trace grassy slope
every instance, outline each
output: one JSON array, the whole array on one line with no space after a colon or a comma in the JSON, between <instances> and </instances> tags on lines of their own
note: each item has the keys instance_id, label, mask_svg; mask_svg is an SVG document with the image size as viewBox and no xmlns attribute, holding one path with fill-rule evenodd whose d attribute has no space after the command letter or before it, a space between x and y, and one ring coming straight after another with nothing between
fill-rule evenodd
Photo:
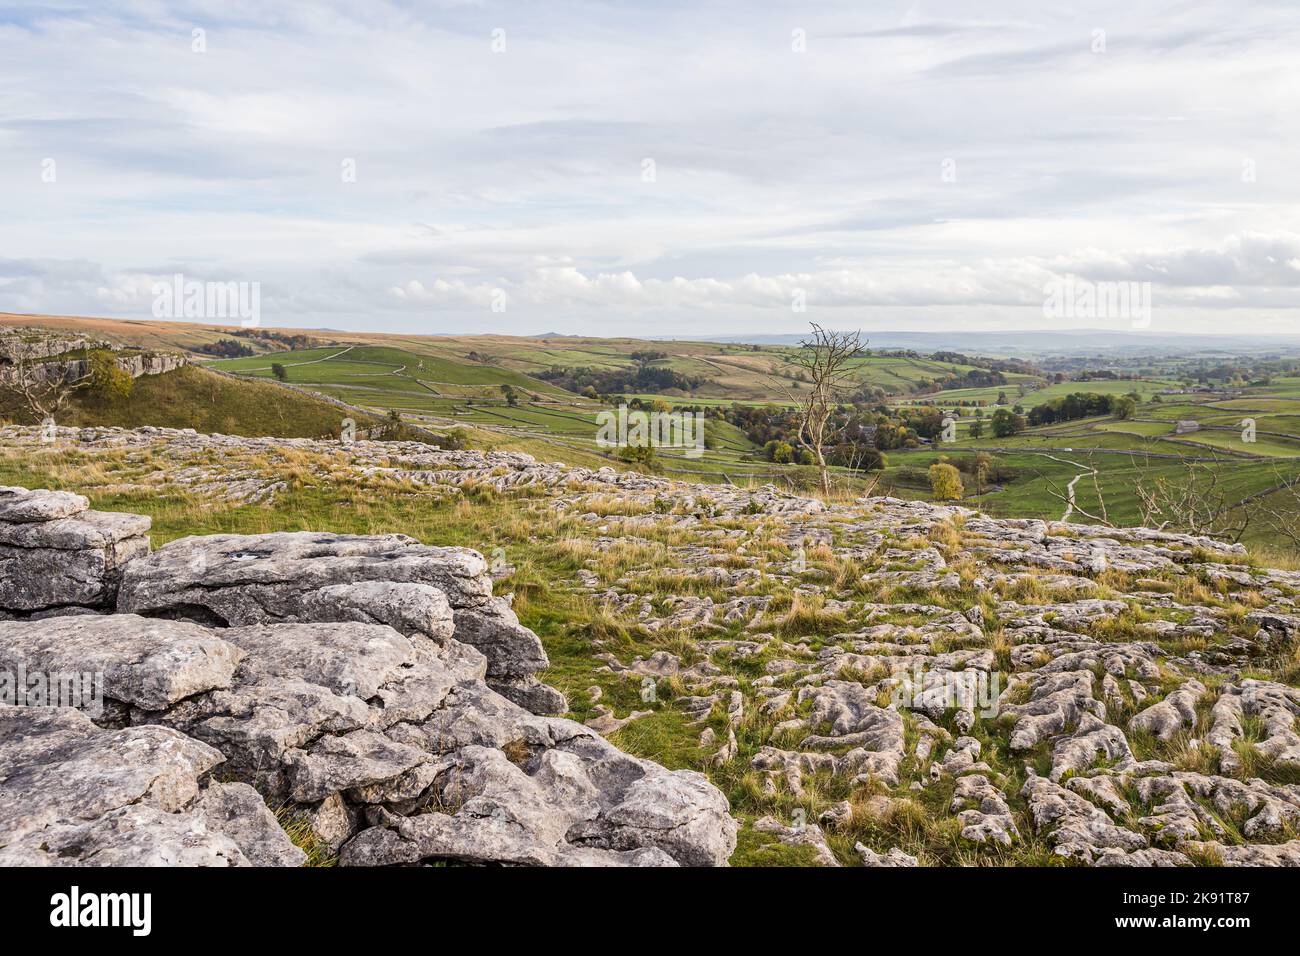
<instances>
[{"instance_id":1,"label":"grassy slope","mask_svg":"<svg viewBox=\"0 0 1300 956\"><path fill-rule=\"evenodd\" d=\"M668 354L661 363L683 374L705 378L711 383L700 391L699 397L743 401L783 401L784 393L774 385L775 374L791 351L788 347L766 346L758 349L739 344L571 337L537 338L510 336L427 336L304 329L278 329L268 326L264 330L309 335L328 342L402 350L451 363L446 368L475 367L468 355L487 356L496 375L512 372L528 377L553 366L587 366L605 369L632 368L632 352L650 350ZM139 347L187 350L230 337L233 327L179 322L0 314L0 325L36 325L99 336ZM917 381L969 370L967 366L883 354L860 362L857 380L895 392L905 392ZM530 377L527 387L535 391L547 387ZM251 364L264 366L268 363L259 355ZM1012 390L1020 376L1010 375Z\"/></svg>"},{"instance_id":2,"label":"grassy slope","mask_svg":"<svg viewBox=\"0 0 1300 956\"><path fill-rule=\"evenodd\" d=\"M1118 524L1139 524L1143 518L1133 489L1140 484L1150 488L1162 480L1174 487L1188 481L1185 464L1148 455L1171 455L1218 459L1204 464L1218 476L1219 487L1206 492L1230 505L1300 477L1300 415L1288 416L1293 402L1300 406L1300 381L1284 379L1282 383L1236 399L1217 401L1206 395L1195 401L1178 399L1140 405L1133 421L1094 418L1041 427L1011 438L992 438L987 429L981 439L969 438L967 418L959 430L959 442L912 452L891 452L885 479L903 497L927 497L928 487L910 478L909 469L926 468L941 456L956 458L982 447L1008 449L995 455L999 464L1015 469L1018 478L969 501L984 510L1000 516L1060 518L1066 511L1066 486L1077 476L1097 469L1096 479L1086 475L1075 486L1077 507L1092 515L1103 516ZM1274 553L1280 546L1276 535L1258 521L1247 529L1243 542L1254 548ZM1238 425L1253 412L1260 433L1254 443L1243 442ZM1174 422L1191 419L1211 428L1184 435L1174 435ZM1275 493L1268 501L1289 511L1295 508L1294 499ZM1070 383L1067 391L1090 391L1096 383ZM1091 454L1102 449L1128 454ZM1240 514L1233 508L1224 520ZM1264 434L1277 431L1287 438ZM1076 512L1074 520L1088 520Z\"/></svg>"},{"instance_id":3,"label":"grassy slope","mask_svg":"<svg viewBox=\"0 0 1300 956\"><path fill-rule=\"evenodd\" d=\"M923 401L939 404L961 401L984 401L993 406L1000 394L1005 394L1010 405L1020 404L1027 409L1055 398L1074 393L1091 393L1121 395L1136 391L1146 400L1172 383L1162 380L1141 380L1137 381L1110 381L1066 382L1048 385L1038 390L1027 390L1025 396L1020 396L1016 384L997 387L948 390L924 397Z\"/></svg>"},{"instance_id":4,"label":"grassy slope","mask_svg":"<svg viewBox=\"0 0 1300 956\"><path fill-rule=\"evenodd\" d=\"M472 363L464 364L388 347L362 346L321 348L214 362L212 367L256 378L270 379L272 360L285 368L289 382L382 414L391 409L435 429L464 424L498 436L491 446L524 450L543 458L596 467L613 463L608 451L596 445L602 406L505 368ZM708 422L709 451L696 459L675 450L661 449L657 455L662 467L685 473L695 473L708 480L720 480L724 474L750 474L769 471L777 478L781 470L748 459L757 449L739 430L724 422ZM536 395L541 401L522 400L517 407L509 406L501 395L500 384L512 384L521 396ZM478 440L476 448L489 444Z\"/></svg>"},{"instance_id":5,"label":"grassy slope","mask_svg":"<svg viewBox=\"0 0 1300 956\"><path fill-rule=\"evenodd\" d=\"M101 402L85 393L78 393L59 419L60 425L141 427L147 425L247 436L318 437L337 435L346 412L303 393L262 383L234 381L194 366L187 366L167 374L137 378L130 397L109 403ZM11 406L0 413L15 421L24 421L24 415Z\"/></svg>"},{"instance_id":6,"label":"grassy slope","mask_svg":"<svg viewBox=\"0 0 1300 956\"><path fill-rule=\"evenodd\" d=\"M91 455L51 452L49 460L37 461L27 454L0 454L0 483L75 489L89 493L95 508L150 514L154 546L191 534L316 530L355 533L403 532L431 544L468 546L487 553L501 547L514 572L497 589L512 593L521 621L541 636L553 664L544 677L569 695L575 719L594 715L586 687L600 686L602 702L619 714L648 709L654 711L611 737L620 747L672 767L704 771L726 792L737 815L749 822L771 812L786 820L799 808L811 819L837 799L863 800L879 787L853 787L846 779L811 774L803 798L782 790L770 794L748 764L775 720L749 708L737 731L740 753L727 766L713 768L699 742L700 726L690 726L674 699L687 691L681 681L661 681L659 699L648 706L639 696L639 683L604 669L596 650L613 651L622 661L663 649L698 660L696 640L673 630L654 635L609 614L597 594L580 594L568 586L593 557L598 577L606 584L637 568L673 565L671 549L697 543L708 528L692 530L668 525L636 527L636 539L609 551L596 547L591 523L557 513L551 498L527 489L504 495L476 488L454 496L386 494L376 488L318 479L316 469L298 468L272 506L215 505L183 495L161 496L150 490L122 490L115 470ZM932 863L949 865L1062 864L1029 829L1015 847L977 846L958 839L959 821L948 811L951 780L910 796L919 806L901 817L855 823L852 832L830 835L832 847L842 860L852 860L855 839L880 847L898 845ZM965 593L894 594L863 579L858 566L815 551L809 569L852 590L854 599L916 601L952 606L984 599L987 614L994 602ZM787 640L807 639L815 650L827 634L845 629L844 620L812 603L796 611L791 585L775 585L779 604L774 625ZM1042 774L1051 761L1047 744L1027 754L1007 754L996 726L981 724L973 730L983 745L983 755L1010 781L1007 792L1017 793L1028 761ZM747 825L732 864L811 863L804 851L773 846ZM788 546L763 534L762 516L725 522L748 532L747 545L768 571L790 560ZM716 595L710 583L670 574L668 580L646 580L643 593L667 592ZM769 657L734 659L728 666L745 683L759 677ZM1153 743L1138 756L1162 760L1176 751ZM721 707L708 715L708 726L725 735L727 725ZM920 539L909 547L939 544L954 562L961 557L940 540ZM1136 618L1116 622L1115 633L1137 634ZM621 504L611 500L605 513L617 524ZM139 460L121 467L148 470L160 463ZM1170 589L1199 586L1171 575ZM738 626L716 637L739 637ZM98 490L86 479L99 470ZM909 724L908 753L916 742Z\"/></svg>"},{"instance_id":7,"label":"grassy slope","mask_svg":"<svg viewBox=\"0 0 1300 956\"><path fill-rule=\"evenodd\" d=\"M284 366L292 384L333 385L351 388L408 391L418 395L435 395L441 385L467 386L477 391L499 390L502 385L549 396L565 397L569 394L552 385L508 369L462 361L458 362L413 350L364 345L319 348L213 362L213 367L229 372L270 378L272 362Z\"/></svg>"}]
</instances>

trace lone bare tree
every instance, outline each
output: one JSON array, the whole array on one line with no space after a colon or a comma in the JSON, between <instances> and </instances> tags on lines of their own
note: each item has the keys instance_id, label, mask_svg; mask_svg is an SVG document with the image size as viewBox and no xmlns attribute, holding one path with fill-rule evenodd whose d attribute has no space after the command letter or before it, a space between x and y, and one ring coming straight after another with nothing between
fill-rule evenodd
<instances>
[{"instance_id":1,"label":"lone bare tree","mask_svg":"<svg viewBox=\"0 0 1300 956\"><path fill-rule=\"evenodd\" d=\"M1240 541L1260 514L1274 519L1275 530L1284 536L1291 537L1283 528L1289 520L1285 508L1278 508L1271 513L1260 505L1260 499L1275 491L1291 492L1299 486L1295 480L1284 482L1266 492L1239 499L1226 488L1222 480L1222 460L1217 456L1201 459L1179 459L1180 470L1153 468L1149 454L1145 464L1129 481L1140 517L1139 526L1157 530L1178 532L1236 543ZM1078 475L1063 489L1048 475L1041 471L1036 472L1044 482L1048 493L1066 506L1062 521L1076 513L1094 524L1117 527L1108 514L1106 498L1093 457L1089 454L1087 470ZM1098 508L1096 513L1085 510L1075 496L1075 485L1084 478L1090 478ZM1083 468L1080 463L1054 459Z\"/></svg>"},{"instance_id":2,"label":"lone bare tree","mask_svg":"<svg viewBox=\"0 0 1300 956\"><path fill-rule=\"evenodd\" d=\"M48 363L19 357L0 367L0 393L8 393L16 397L21 406L39 422L57 416L74 392L90 386L92 382L92 366L75 363Z\"/></svg>"},{"instance_id":3,"label":"lone bare tree","mask_svg":"<svg viewBox=\"0 0 1300 956\"><path fill-rule=\"evenodd\" d=\"M1300 505L1300 474L1284 478L1279 475L1280 483L1257 494L1247 501L1255 504L1267 528L1278 540L1289 542L1293 548L1300 548Z\"/></svg>"},{"instance_id":4,"label":"lone bare tree","mask_svg":"<svg viewBox=\"0 0 1300 956\"><path fill-rule=\"evenodd\" d=\"M853 384L853 359L860 356L866 343L861 340L859 332L836 332L827 330L811 322L812 336L801 341L798 349L789 356L784 365L785 375L800 383L807 382L809 387L796 391L782 384L778 386L796 410L798 424L797 439L800 445L810 452L818 469L822 493L830 495L829 473L823 450L830 436L828 431L831 418L842 394Z\"/></svg>"},{"instance_id":5,"label":"lone bare tree","mask_svg":"<svg viewBox=\"0 0 1300 956\"><path fill-rule=\"evenodd\" d=\"M1183 460L1184 474L1180 477L1167 477L1160 474L1138 480L1134 486L1144 526L1162 530L1172 530L1238 543L1249 528L1257 510L1250 499L1236 499L1223 484L1221 462L1216 455L1209 461Z\"/></svg>"}]
</instances>

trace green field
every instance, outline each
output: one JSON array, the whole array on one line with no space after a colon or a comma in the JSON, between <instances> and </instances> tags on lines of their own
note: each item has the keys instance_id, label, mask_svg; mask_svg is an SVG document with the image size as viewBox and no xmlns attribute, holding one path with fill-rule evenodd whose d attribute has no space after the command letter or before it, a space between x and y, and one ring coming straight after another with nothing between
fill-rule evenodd
<instances>
[{"instance_id":1,"label":"green field","mask_svg":"<svg viewBox=\"0 0 1300 956\"><path fill-rule=\"evenodd\" d=\"M894 408L933 404L957 417L957 441L950 445L891 451L882 489L906 497L929 497L928 483L917 475L940 457L987 449L1016 476L971 498L971 503L1000 516L1060 518L1066 511L1067 486L1077 477L1072 521L1103 517L1120 524L1142 520L1133 488L1138 481L1176 483L1187 471L1185 460L1198 461L1220 476L1218 491L1229 505L1300 475L1300 378L1237 393L1162 394L1176 389L1169 379L1063 382L1020 392L1016 386L946 391L931 396L891 400ZM286 368L289 382L380 414L396 409L408 421L437 431L460 425L493 437L494 444L583 464L613 463L613 451L597 444L602 405L525 374L558 364L604 368L631 367L632 344L657 351L659 343L589 340L530 343L526 340L478 339L495 343L496 351L474 348L475 355L491 362L470 362L394 346L355 345L293 351L211 363L224 371L259 378L270 378L272 360ZM1000 392L1024 409L1076 391L1116 395L1135 392L1144 399L1130 420L1101 417L1042 426L1012 437L992 438L986 410L982 437L970 437L974 411L951 404L962 400L995 402ZM759 449L731 424L709 420L706 451L697 458L677 449L657 449L656 468L708 480L780 480L794 476L797 470L761 461ZM789 350L691 345L697 351L656 360L690 376L756 374ZM872 356L857 363L862 379L903 390L918 379L963 371L960 366L901 356ZM733 403L785 405L785 399L669 395L670 404L706 407ZM1255 421L1256 441L1243 442L1241 427L1247 417ZM1198 430L1178 435L1177 422L1197 421ZM517 405L507 403L501 385L515 389Z\"/></svg>"},{"instance_id":2,"label":"green field","mask_svg":"<svg viewBox=\"0 0 1300 956\"><path fill-rule=\"evenodd\" d=\"M285 369L288 383L382 414L395 409L409 422L436 429L464 425L496 434L507 440L532 442L531 450L545 457L548 450L584 453L575 463L591 464L613 457L614 450L598 444L599 414L607 408L515 371L493 365L465 364L392 347L361 346L302 350L209 363L220 371L261 379L273 378L272 361ZM688 454L686 449L660 448L655 453L663 470L717 480L746 477L781 477L780 470L752 458L757 450L739 430L725 422L711 420L706 423L706 447L701 455ZM517 406L510 405L501 389L504 384L516 390Z\"/></svg>"},{"instance_id":3,"label":"green field","mask_svg":"<svg viewBox=\"0 0 1300 956\"><path fill-rule=\"evenodd\" d=\"M131 348L192 348L238 344L258 354L226 361L194 356L199 363L248 381L242 383L193 368L137 381L134 395L109 410L79 395L61 420L71 424L166 425L240 434L331 435L349 410L311 400L311 391L378 420L396 411L407 423L443 436L454 429L474 447L525 451L543 458L588 466L645 467L708 481L769 481L809 491L808 469L769 463L743 433L725 421L708 420L706 450L698 458L679 449L657 449L652 466L630 466L597 442L598 416L609 408L540 378L555 368L629 370L646 361L702 382L694 392L628 395L646 401L662 397L675 407L787 406L808 388L787 376L792 347L568 337L434 336L341 333L322 330L225 330L182 323L60 319L57 327L74 332L86 321ZM1141 519L1134 490L1141 482L1177 482L1193 462L1213 471L1229 511L1248 496L1264 494L1300 473L1300 376L1250 373L1210 378L1188 363L1147 364L1142 369L1107 366L1111 372L1145 378L1045 382L1058 373L1050 363L1040 375L1005 373L1006 385L923 393L937 381L972 371L968 366L892 351L855 360L853 383L882 390L864 399L905 414L932 407L956 418L956 442L890 450L880 489L907 497L930 497L924 471L935 459L985 451L1009 475L977 495L967 481L968 501L995 514L1058 518L1066 512L1065 489L1076 477L1074 521L1103 515L1117 524ZM1074 392L1120 395L1135 392L1141 400L1128 420L1100 417L1037 427L1012 437L993 437L989 417L1000 395L1024 411ZM871 478L838 470L835 477L843 491L861 490ZM272 364L280 365L294 390L274 387ZM970 437L977 410L969 405L982 402L983 435ZM317 347L284 350L305 340Z\"/></svg>"},{"instance_id":4,"label":"green field","mask_svg":"<svg viewBox=\"0 0 1300 956\"><path fill-rule=\"evenodd\" d=\"M925 498L929 489L918 473L940 458L956 462L980 450L992 455L998 466L1015 472L1015 477L975 496L970 478L965 482L969 502L992 514L1010 517L1063 518L1069 510L1068 487L1075 478L1073 520L1104 518L1118 525L1141 523L1143 517L1134 488L1166 482L1172 487L1189 482L1188 460L1195 463L1209 492L1224 506L1224 522L1241 518L1243 500L1300 479L1300 412L1300 380L1292 379L1281 385L1241 390L1237 396L1199 395L1195 401L1165 397L1139 405L1132 419L1091 418L1030 429L1013 437L993 438L987 428L981 439L969 438L969 417L960 421L957 442L889 453L891 467L883 474L897 495ZM1243 541L1266 548L1279 546L1266 526L1248 526ZM1097 382L1078 382L1043 390L1054 395L1092 391ZM1263 502L1294 511L1295 503L1286 493L1274 491ZM1254 442L1243 441L1242 419L1253 418L1257 429ZM1177 422L1198 422L1200 430L1177 434ZM1208 489L1208 474L1218 479L1214 489ZM1130 391L1135 383L1124 382L1121 394Z\"/></svg>"},{"instance_id":5,"label":"green field","mask_svg":"<svg viewBox=\"0 0 1300 956\"><path fill-rule=\"evenodd\" d=\"M289 383L307 385L331 385L355 390L402 391L430 394L486 392L504 385L539 395L565 395L562 389L507 369L457 361L397 348L374 346L346 346L303 350L211 362L212 367L232 373L271 378L273 362L285 367Z\"/></svg>"},{"instance_id":6,"label":"green field","mask_svg":"<svg viewBox=\"0 0 1300 956\"><path fill-rule=\"evenodd\" d=\"M1095 381L1074 381L1050 384L1036 389L1027 387L1024 396L1020 395L1016 384L995 387L945 390L920 398L908 400L898 404L917 404L921 403L942 405L964 401L982 402L994 407L1000 394L1006 394L1008 405L1022 405L1026 410L1050 400L1078 392L1114 395L1121 395L1137 391L1146 402L1155 394L1171 386L1171 382L1160 380L1099 380Z\"/></svg>"}]
</instances>

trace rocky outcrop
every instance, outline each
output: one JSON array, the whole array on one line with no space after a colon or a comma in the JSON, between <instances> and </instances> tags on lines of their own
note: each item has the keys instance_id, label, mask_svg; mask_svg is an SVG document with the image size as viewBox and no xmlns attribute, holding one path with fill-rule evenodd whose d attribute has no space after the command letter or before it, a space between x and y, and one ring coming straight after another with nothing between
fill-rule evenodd
<instances>
[{"instance_id":1,"label":"rocky outcrop","mask_svg":"<svg viewBox=\"0 0 1300 956\"><path fill-rule=\"evenodd\" d=\"M94 350L113 351L118 366L134 378L165 373L186 365L184 356L172 352L128 351L114 343L80 337L64 336L38 329L0 330L0 383L12 382L20 375L30 384L54 380L77 381L90 373L90 363L85 357L73 357L74 353L84 353Z\"/></svg>"},{"instance_id":2,"label":"rocky outcrop","mask_svg":"<svg viewBox=\"0 0 1300 956\"><path fill-rule=\"evenodd\" d=\"M148 519L89 511L86 498L65 493L1 489L0 539L9 542L2 605L15 620L0 621L0 668L4 689L64 686L68 678L93 677L74 701L50 693L0 711L0 864L207 865L298 865L305 859L267 805L347 865L383 865L438 861L548 865L723 865L735 847L736 828L725 797L698 772L674 771L624 754L594 731L572 721L536 715L513 701L565 709L564 699L533 676L548 664L540 641L493 592L485 561L471 549L426 547L405 536L355 537L311 533L183 539L146 556Z\"/></svg>"},{"instance_id":3,"label":"rocky outcrop","mask_svg":"<svg viewBox=\"0 0 1300 956\"><path fill-rule=\"evenodd\" d=\"M404 535L354 536L301 532L250 536L218 535L178 540L131 564L123 578L118 611L186 619L221 626L273 623L356 621L387 624L403 634L442 643L452 638L481 650L487 661L487 679L497 691L536 712L559 713L568 709L561 694L537 682L533 675L550 664L538 636L520 625L508 602L492 595L492 584L483 556L469 549L425 546Z\"/></svg>"},{"instance_id":4,"label":"rocky outcrop","mask_svg":"<svg viewBox=\"0 0 1300 956\"><path fill-rule=\"evenodd\" d=\"M112 730L101 729L77 710L0 706L0 860L0 866L200 866L299 865L306 856L290 840L254 789L242 783L213 783L207 774L224 760L220 751L163 726L136 726ZM0 625L6 631L19 625Z\"/></svg>"},{"instance_id":5,"label":"rocky outcrop","mask_svg":"<svg viewBox=\"0 0 1300 956\"><path fill-rule=\"evenodd\" d=\"M462 615L454 587L426 578L299 579L241 624L225 619L196 576L183 586L197 603L145 612L187 618L243 652L229 686L190 694L151 717L221 751L241 777L285 798L348 863L505 859L520 862L685 862L726 837L696 781L652 775L642 787L594 771L601 733L634 740L638 721L652 721L681 759L745 793L756 838L782 857L842 864L1039 863L1044 849L1074 863L1103 866L1298 864L1300 698L1291 664L1300 630L1300 572L1263 567L1239 546L1170 531L987 517L967 509L885 497L823 504L768 488L687 485L663 477L561 466L512 452L446 451L415 443L247 439L160 430L61 429L59 440L89 456L151 463L114 471L113 480L219 502L276 500L290 469L323 487L340 479L412 502L467 500L482 488L525 529L555 519L565 539L536 546L555 556L548 585L610 624L571 635L590 652L565 656L566 675L587 692L584 729L519 710L485 684L511 691L489 640ZM413 648L427 647L458 680L440 704L408 698L414 718L389 723L400 694L385 663L371 678L351 675L364 698L302 687L301 707L272 706L271 688L304 664L267 665L267 648L343 640L277 628L389 626ZM424 667L389 637L374 646L402 672ZM25 451L39 440L31 429L0 428L0 442ZM377 550L398 566L411 542ZM240 724L260 728L253 743L234 739ZM453 809L441 816L416 810L410 800ZM447 613L434 608L426 587L446 595ZM920 837L922 814L943 839ZM247 594L273 592L245 579ZM652 818L676 803L689 811ZM451 636L438 633L449 612Z\"/></svg>"},{"instance_id":6,"label":"rocky outcrop","mask_svg":"<svg viewBox=\"0 0 1300 956\"><path fill-rule=\"evenodd\" d=\"M13 362L45 359L83 349L108 347L107 343L78 336L68 336L37 328L15 328L11 329L0 329L0 365Z\"/></svg>"},{"instance_id":7,"label":"rocky outcrop","mask_svg":"<svg viewBox=\"0 0 1300 956\"><path fill-rule=\"evenodd\" d=\"M350 622L219 627L120 615L0 623L0 670L61 674L92 666L103 671L100 728L76 711L16 707L0 709L8 723L1 741L0 862L27 863L44 860L230 865L301 862L257 793L292 818L306 820L316 841L341 851L344 864L383 865L437 860L545 865L721 865L735 847L735 827L725 798L697 772L672 771L622 753L591 730L571 721L534 716L483 684L487 663L478 651L453 639L401 634L386 624ZM209 782L219 764L223 779L236 778L243 788Z\"/></svg>"},{"instance_id":8,"label":"rocky outcrop","mask_svg":"<svg viewBox=\"0 0 1300 956\"><path fill-rule=\"evenodd\" d=\"M113 607L123 566L149 550L150 518L138 515L92 511L85 497L71 493L0 487L0 613L19 616L65 612L80 609L104 610Z\"/></svg>"}]
</instances>

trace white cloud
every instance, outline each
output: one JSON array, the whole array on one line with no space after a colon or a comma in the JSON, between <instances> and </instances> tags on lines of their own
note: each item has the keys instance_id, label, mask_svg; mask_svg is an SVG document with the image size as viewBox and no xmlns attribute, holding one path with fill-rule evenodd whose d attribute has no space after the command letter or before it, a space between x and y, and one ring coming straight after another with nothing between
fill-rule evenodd
<instances>
[{"instance_id":1,"label":"white cloud","mask_svg":"<svg viewBox=\"0 0 1300 956\"><path fill-rule=\"evenodd\" d=\"M622 317L651 317L657 334L789 331L807 318L789 310L796 289L809 304L867 323L1037 324L1044 282L1067 273L1094 280L1152 281L1172 317L1190 330L1217 331L1224 310L1248 325L1291 321L1300 291L1300 204L1291 181L1300 79L1292 63L1300 24L1280 5L1223 2L1147 7L1107 0L1067 14L1015 0L987 3L976 18L964 1L866 6L846 1L797 10L721 2L665 9L659 4L357 4L338 2L132 4L48 13L0 0L0 57L9 91L0 108L0 259L25 266L0 269L0 309L149 315L144 283L179 271L220 281L261 281L268 322L418 330L609 331ZM207 29L207 53L191 53L191 29ZM791 52L792 28L807 30L807 53ZM1106 53L1091 53L1092 30L1107 29ZM505 28L507 52L492 53L490 31ZM507 313L488 313L496 289L507 293ZM57 160L57 181L40 180L43 159ZM342 160L356 160L357 182L341 181ZM642 180L644 158L655 159L654 182ZM956 181L939 176L947 158L955 161Z\"/></svg>"}]
</instances>

